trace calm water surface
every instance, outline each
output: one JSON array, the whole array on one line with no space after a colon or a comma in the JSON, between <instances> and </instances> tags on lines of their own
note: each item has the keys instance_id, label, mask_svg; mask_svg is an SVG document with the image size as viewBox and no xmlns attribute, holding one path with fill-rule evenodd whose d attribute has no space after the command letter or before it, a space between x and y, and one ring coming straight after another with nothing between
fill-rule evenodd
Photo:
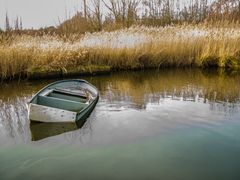
<instances>
[{"instance_id":1,"label":"calm water surface","mask_svg":"<svg viewBox=\"0 0 240 180\"><path fill-rule=\"evenodd\" d=\"M85 77L85 79L94 84L100 91L100 99L94 111L79 130L75 124L30 124L27 115L26 103L39 89L56 80L49 80L4 84L0 85L0 179L85 179L202 179L240 179L240 75L235 73L228 74L218 71L189 70L168 70L112 73L114 74L95 77Z\"/></svg>"}]
</instances>

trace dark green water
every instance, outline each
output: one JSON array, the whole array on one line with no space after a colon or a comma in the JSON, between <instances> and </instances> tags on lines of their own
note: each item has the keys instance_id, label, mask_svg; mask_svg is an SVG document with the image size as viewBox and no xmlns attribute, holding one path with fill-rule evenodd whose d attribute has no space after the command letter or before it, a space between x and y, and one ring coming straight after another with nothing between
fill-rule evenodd
<instances>
[{"instance_id":1,"label":"dark green water","mask_svg":"<svg viewBox=\"0 0 240 180\"><path fill-rule=\"evenodd\" d=\"M240 74L227 74L217 71L204 72L200 70L189 70L169 70L134 72L124 72L95 77L84 77L99 89L101 96L95 109L82 128L78 129L72 124L31 124L27 118L26 102L41 88L54 80L3 84L0 87L0 179L142 179L197 179L201 180L240 179Z\"/></svg>"}]
</instances>

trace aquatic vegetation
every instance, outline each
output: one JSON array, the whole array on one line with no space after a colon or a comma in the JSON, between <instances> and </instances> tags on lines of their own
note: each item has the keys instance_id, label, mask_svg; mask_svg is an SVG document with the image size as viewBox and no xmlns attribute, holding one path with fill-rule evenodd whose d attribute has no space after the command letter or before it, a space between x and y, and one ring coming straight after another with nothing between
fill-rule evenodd
<instances>
[{"instance_id":1,"label":"aquatic vegetation","mask_svg":"<svg viewBox=\"0 0 240 180\"><path fill-rule=\"evenodd\" d=\"M105 32L87 33L84 35L79 35L73 34L67 37L55 35L31 36L29 35L15 35L11 37L11 41L3 40L0 44L0 73L1 78L11 78L30 75L34 73L52 73L50 72L67 73L73 71L93 71L99 69L96 67L103 67L115 69L158 68L168 66L190 66L207 67L212 66L230 68L240 68L240 27L236 24L232 23L227 25L211 26L205 24L195 25L179 25L160 27L135 26L110 32Z\"/></svg>"}]
</instances>

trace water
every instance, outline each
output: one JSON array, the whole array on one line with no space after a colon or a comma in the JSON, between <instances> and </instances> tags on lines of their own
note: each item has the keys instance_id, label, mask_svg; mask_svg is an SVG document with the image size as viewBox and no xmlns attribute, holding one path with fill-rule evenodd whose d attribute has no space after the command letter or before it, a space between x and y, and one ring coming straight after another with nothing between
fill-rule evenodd
<instances>
[{"instance_id":1,"label":"water","mask_svg":"<svg viewBox=\"0 0 240 180\"><path fill-rule=\"evenodd\" d=\"M121 72L103 76L93 77L85 77L85 79L94 84L100 90L100 99L94 111L79 130L74 124L31 124L27 118L26 102L40 89L54 80L1 84L0 89L0 179L121 179L228 179L240 179L240 75L236 73L227 74L220 71L206 71L190 69L181 70L171 69L170 70L127 72Z\"/></svg>"}]
</instances>

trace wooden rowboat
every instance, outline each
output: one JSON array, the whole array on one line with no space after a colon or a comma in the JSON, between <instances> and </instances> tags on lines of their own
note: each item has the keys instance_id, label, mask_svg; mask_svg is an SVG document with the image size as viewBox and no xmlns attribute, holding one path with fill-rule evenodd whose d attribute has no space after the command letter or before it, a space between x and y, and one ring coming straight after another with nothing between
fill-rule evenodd
<instances>
[{"instance_id":1,"label":"wooden rowboat","mask_svg":"<svg viewBox=\"0 0 240 180\"><path fill-rule=\"evenodd\" d=\"M28 107L28 113L30 121L45 122L77 122L86 119L90 114L94 108L97 103L99 98L99 94L97 89L91 84L84 80L78 79L72 80L63 80L55 82L45 87L36 94L30 101Z\"/></svg>"}]
</instances>

